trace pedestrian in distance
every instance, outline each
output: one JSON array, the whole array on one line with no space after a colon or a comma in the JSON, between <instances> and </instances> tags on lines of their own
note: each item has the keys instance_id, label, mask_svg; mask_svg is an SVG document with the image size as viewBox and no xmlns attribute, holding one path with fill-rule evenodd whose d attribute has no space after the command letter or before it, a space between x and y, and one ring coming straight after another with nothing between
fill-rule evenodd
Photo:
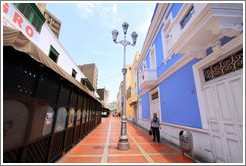
<instances>
[{"instance_id":1,"label":"pedestrian in distance","mask_svg":"<svg viewBox=\"0 0 246 166\"><path fill-rule=\"evenodd\" d=\"M159 127L160 129L160 124L159 117L158 119L156 112L155 114L154 112L153 117L151 121L151 128L153 132L153 137L154 137L153 141L156 141L156 137L159 144L160 142L160 134Z\"/></svg>"}]
</instances>

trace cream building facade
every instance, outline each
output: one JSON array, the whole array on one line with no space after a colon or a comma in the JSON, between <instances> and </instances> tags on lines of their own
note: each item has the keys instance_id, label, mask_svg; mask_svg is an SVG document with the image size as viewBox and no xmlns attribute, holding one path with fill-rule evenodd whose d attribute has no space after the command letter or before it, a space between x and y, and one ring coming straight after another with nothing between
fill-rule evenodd
<instances>
[{"instance_id":1,"label":"cream building facade","mask_svg":"<svg viewBox=\"0 0 246 166\"><path fill-rule=\"evenodd\" d=\"M51 13L47 10L44 11L44 16L46 20L46 23L50 28L53 32L58 39L59 37L61 27L61 23L62 24L60 20L57 18Z\"/></svg>"},{"instance_id":2,"label":"cream building facade","mask_svg":"<svg viewBox=\"0 0 246 166\"><path fill-rule=\"evenodd\" d=\"M105 108L109 109L109 91L108 91L104 88L100 88L102 89L97 89L97 92L100 97L103 101L104 105L104 109Z\"/></svg>"},{"instance_id":3,"label":"cream building facade","mask_svg":"<svg viewBox=\"0 0 246 166\"><path fill-rule=\"evenodd\" d=\"M98 76L98 71L97 67L95 63L90 63L92 64L86 64L77 66L80 68L80 69L88 79L96 91L97 88Z\"/></svg>"},{"instance_id":4,"label":"cream building facade","mask_svg":"<svg viewBox=\"0 0 246 166\"><path fill-rule=\"evenodd\" d=\"M119 86L119 90L117 94L117 101L116 108L118 113L122 113L122 107L123 109L122 103L123 105L123 99L122 101L123 97L123 81L121 81Z\"/></svg>"}]
</instances>

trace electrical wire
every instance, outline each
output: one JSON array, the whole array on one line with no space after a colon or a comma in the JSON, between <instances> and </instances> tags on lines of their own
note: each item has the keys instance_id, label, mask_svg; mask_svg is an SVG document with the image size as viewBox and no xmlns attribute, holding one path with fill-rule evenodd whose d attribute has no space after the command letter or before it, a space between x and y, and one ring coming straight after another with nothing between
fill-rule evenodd
<instances>
[{"instance_id":1,"label":"electrical wire","mask_svg":"<svg viewBox=\"0 0 246 166\"><path fill-rule=\"evenodd\" d=\"M117 76L122 72L118 72L120 73L117 73L107 78L99 80L99 81L103 81L108 80Z\"/></svg>"}]
</instances>

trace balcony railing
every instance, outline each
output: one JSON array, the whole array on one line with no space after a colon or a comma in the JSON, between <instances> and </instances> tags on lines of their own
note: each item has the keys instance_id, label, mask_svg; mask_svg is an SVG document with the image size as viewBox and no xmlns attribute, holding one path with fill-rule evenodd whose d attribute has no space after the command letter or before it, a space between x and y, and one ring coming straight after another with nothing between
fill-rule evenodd
<instances>
[{"instance_id":1,"label":"balcony railing","mask_svg":"<svg viewBox=\"0 0 246 166\"><path fill-rule=\"evenodd\" d=\"M152 88L153 84L154 86L157 78L157 74L156 69L144 69L142 73L140 75L140 89L148 89Z\"/></svg>"}]
</instances>

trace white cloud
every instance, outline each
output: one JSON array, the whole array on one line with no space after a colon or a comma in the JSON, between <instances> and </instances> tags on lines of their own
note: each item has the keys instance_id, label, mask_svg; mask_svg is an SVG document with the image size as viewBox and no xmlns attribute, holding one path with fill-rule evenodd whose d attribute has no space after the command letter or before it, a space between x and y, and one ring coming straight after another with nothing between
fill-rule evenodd
<instances>
[{"instance_id":1,"label":"white cloud","mask_svg":"<svg viewBox=\"0 0 246 166\"><path fill-rule=\"evenodd\" d=\"M82 20L87 20L91 18L98 17L100 18L100 24L106 28L110 30L116 27L122 20L119 14L118 13L118 5L114 3L106 4L108 3L78 3L76 6L76 10Z\"/></svg>"},{"instance_id":2,"label":"white cloud","mask_svg":"<svg viewBox=\"0 0 246 166\"><path fill-rule=\"evenodd\" d=\"M78 3L77 6L76 11L77 11L79 15L82 20L87 19L89 19L89 17L93 16L94 12L95 5L92 3Z\"/></svg>"},{"instance_id":3,"label":"white cloud","mask_svg":"<svg viewBox=\"0 0 246 166\"><path fill-rule=\"evenodd\" d=\"M112 9L113 13L116 13L118 9L118 8L117 4L113 4Z\"/></svg>"},{"instance_id":4,"label":"white cloud","mask_svg":"<svg viewBox=\"0 0 246 166\"><path fill-rule=\"evenodd\" d=\"M118 9L118 8L117 4L104 4L96 6L98 7L97 10L98 13L101 18L110 18L108 17L112 16L112 14L116 14Z\"/></svg>"},{"instance_id":5,"label":"white cloud","mask_svg":"<svg viewBox=\"0 0 246 166\"><path fill-rule=\"evenodd\" d=\"M112 56L112 53L108 53L99 51L92 51L92 54L104 56Z\"/></svg>"}]
</instances>

